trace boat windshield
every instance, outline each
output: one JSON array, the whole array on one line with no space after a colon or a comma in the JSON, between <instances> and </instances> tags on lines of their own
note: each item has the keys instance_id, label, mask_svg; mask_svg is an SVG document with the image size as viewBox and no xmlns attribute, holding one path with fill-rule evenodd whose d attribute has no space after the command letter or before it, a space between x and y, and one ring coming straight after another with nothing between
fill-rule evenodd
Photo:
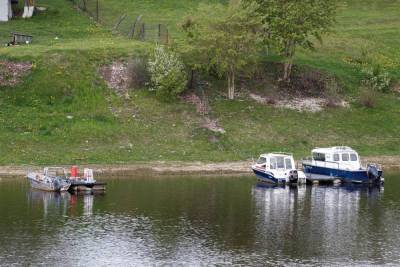
<instances>
[{"instance_id":1,"label":"boat windshield","mask_svg":"<svg viewBox=\"0 0 400 267\"><path fill-rule=\"evenodd\" d=\"M270 168L273 169L285 169L285 161L283 156L275 156L270 158Z\"/></svg>"},{"instance_id":2,"label":"boat windshield","mask_svg":"<svg viewBox=\"0 0 400 267\"><path fill-rule=\"evenodd\" d=\"M266 162L266 158L265 157L261 157L257 160L257 164L265 164Z\"/></svg>"},{"instance_id":3,"label":"boat windshield","mask_svg":"<svg viewBox=\"0 0 400 267\"><path fill-rule=\"evenodd\" d=\"M325 154L323 153L314 152L313 155L312 154L314 160L317 161L323 161L327 160L325 158Z\"/></svg>"},{"instance_id":4,"label":"boat windshield","mask_svg":"<svg viewBox=\"0 0 400 267\"><path fill-rule=\"evenodd\" d=\"M65 176L65 174L64 169L60 168L49 168L47 171L47 175L49 176L56 177Z\"/></svg>"},{"instance_id":5,"label":"boat windshield","mask_svg":"<svg viewBox=\"0 0 400 267\"><path fill-rule=\"evenodd\" d=\"M286 169L293 169L292 164L292 162L290 158L285 158L285 163Z\"/></svg>"}]
</instances>

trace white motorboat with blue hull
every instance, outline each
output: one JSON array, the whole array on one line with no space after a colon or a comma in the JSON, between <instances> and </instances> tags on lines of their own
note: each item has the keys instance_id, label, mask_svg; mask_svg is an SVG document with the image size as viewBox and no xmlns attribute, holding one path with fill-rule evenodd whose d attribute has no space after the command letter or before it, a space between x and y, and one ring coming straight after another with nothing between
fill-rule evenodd
<instances>
[{"instance_id":1,"label":"white motorboat with blue hull","mask_svg":"<svg viewBox=\"0 0 400 267\"><path fill-rule=\"evenodd\" d=\"M358 153L349 147L331 147L329 148L317 148L312 151L312 159L308 160L303 160L302 163L303 169L308 181L324 181L331 182L337 180L342 182L361 183L376 183L381 184L384 180L382 177L382 170L377 165L371 164L367 165L367 167L362 167L361 164Z\"/></svg>"},{"instance_id":2,"label":"white motorboat with blue hull","mask_svg":"<svg viewBox=\"0 0 400 267\"><path fill-rule=\"evenodd\" d=\"M267 154L262 154L257 161L252 167L252 169L259 181L274 184L286 184L305 183L305 174L301 171L296 170L294 167L295 165L293 157L291 154L281 153L269 153Z\"/></svg>"}]
</instances>

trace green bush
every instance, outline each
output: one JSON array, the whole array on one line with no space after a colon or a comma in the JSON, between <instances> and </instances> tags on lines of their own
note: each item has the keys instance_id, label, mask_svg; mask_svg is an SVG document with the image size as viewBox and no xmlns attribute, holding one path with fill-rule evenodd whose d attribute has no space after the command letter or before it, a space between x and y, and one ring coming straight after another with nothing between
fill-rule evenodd
<instances>
[{"instance_id":1,"label":"green bush","mask_svg":"<svg viewBox=\"0 0 400 267\"><path fill-rule=\"evenodd\" d=\"M180 93L185 89L187 82L187 75L183 64L175 53L166 49L162 46L156 46L154 53L150 59L148 65L150 76L150 90L156 92L157 97L165 101L168 101L174 99Z\"/></svg>"}]
</instances>

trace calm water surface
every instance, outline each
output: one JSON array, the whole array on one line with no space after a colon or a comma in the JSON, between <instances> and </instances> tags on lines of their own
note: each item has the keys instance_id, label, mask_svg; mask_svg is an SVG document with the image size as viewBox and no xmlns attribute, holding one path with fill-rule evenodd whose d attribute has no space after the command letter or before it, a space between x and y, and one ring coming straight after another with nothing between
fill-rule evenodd
<instances>
[{"instance_id":1,"label":"calm water surface","mask_svg":"<svg viewBox=\"0 0 400 267\"><path fill-rule=\"evenodd\" d=\"M32 191L25 180L0 179L0 265L103 266L111 265L126 266L176 264L187 266L224 265L333 265L400 265L400 174L386 175L385 187L373 188L352 186L344 187L321 186L283 187L274 188L257 186L253 177L239 178L152 178L110 179L106 194L82 195L58 194Z\"/></svg>"}]
</instances>

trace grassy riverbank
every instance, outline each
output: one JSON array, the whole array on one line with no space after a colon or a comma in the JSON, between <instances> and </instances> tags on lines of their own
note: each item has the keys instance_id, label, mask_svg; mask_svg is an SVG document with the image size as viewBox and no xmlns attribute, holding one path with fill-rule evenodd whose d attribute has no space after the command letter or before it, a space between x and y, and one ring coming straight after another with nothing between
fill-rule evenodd
<instances>
[{"instance_id":1,"label":"grassy riverbank","mask_svg":"<svg viewBox=\"0 0 400 267\"><path fill-rule=\"evenodd\" d=\"M240 97L235 101L227 101L220 84L215 84L210 98L211 116L226 130L226 134L215 134L201 127L203 118L197 113L192 105L180 102L165 104L155 99L153 95L145 90L131 91L129 99L122 99L109 89L97 73L99 66L117 59L140 55L152 48L152 44L133 41L120 36L112 35L107 28L96 24L84 14L74 9L68 0L42 0L39 4L48 7L47 11L27 21L19 19L0 25L0 40L4 40L13 31L34 34L34 44L24 46L0 48L0 60L33 62L33 70L16 86L0 87L0 165L35 164L126 164L139 161L233 161L250 159L267 150L292 151L296 157L306 156L313 146L349 145L360 151L361 155L375 156L382 155L400 155L400 102L398 93L379 94L375 108L364 108L357 101L361 76L347 61L347 57L358 57L363 50L386 65L394 80L400 78L400 53L398 49L400 42L400 19L397 14L400 7L399 1L356 1L341 5L336 28L315 51L300 51L296 63L324 70L337 76L343 85L346 99L350 104L350 109L332 108L316 113L301 112L259 104L245 97ZM177 35L176 23L188 9L195 7L195 1L167 1L160 6L153 1L122 1L108 0L108 5L112 6L107 21L125 11L139 12L152 21L169 24L172 36ZM128 8L130 2L135 8Z\"/></svg>"}]
</instances>

